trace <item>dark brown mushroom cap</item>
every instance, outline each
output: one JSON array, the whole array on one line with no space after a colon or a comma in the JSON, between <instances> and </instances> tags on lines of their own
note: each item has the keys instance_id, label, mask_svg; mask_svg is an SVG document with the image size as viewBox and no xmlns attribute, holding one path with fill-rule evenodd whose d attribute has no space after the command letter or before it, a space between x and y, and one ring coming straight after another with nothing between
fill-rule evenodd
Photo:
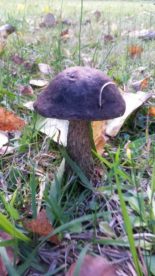
<instances>
[{"instance_id":1,"label":"dark brown mushroom cap","mask_svg":"<svg viewBox=\"0 0 155 276\"><path fill-rule=\"evenodd\" d=\"M45 117L62 119L73 120L103 120L115 118L123 115L125 111L125 103L119 91L114 83L112 83L111 79L105 75L99 70L87 67L82 67L72 67L65 70L60 73L53 79L49 85L38 97L34 105L35 110L40 114ZM110 83L108 84L102 89L105 83Z\"/></svg>"}]
</instances>

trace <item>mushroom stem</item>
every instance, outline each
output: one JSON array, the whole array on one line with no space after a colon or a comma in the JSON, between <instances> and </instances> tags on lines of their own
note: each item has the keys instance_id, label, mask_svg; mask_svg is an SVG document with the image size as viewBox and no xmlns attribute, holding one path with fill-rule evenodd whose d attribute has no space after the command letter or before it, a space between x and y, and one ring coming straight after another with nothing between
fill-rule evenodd
<instances>
[{"instance_id":1,"label":"mushroom stem","mask_svg":"<svg viewBox=\"0 0 155 276\"><path fill-rule=\"evenodd\" d=\"M92 154L92 148L94 148L93 138L92 137L91 124L89 121L75 120L74 120L69 122L69 126L67 142L67 150L70 157L73 161L75 161L89 179L90 179L92 174L93 174L93 170L94 164Z\"/></svg>"}]
</instances>

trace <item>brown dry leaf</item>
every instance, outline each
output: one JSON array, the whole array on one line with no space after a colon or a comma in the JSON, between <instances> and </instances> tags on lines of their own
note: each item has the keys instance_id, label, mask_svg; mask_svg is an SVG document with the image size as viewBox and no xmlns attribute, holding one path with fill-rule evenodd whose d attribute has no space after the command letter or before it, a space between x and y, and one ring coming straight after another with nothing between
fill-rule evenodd
<instances>
[{"instance_id":1,"label":"brown dry leaf","mask_svg":"<svg viewBox=\"0 0 155 276\"><path fill-rule=\"evenodd\" d=\"M11 56L11 59L15 64L19 65L23 65L23 66L26 70L30 70L29 71L34 69L36 65L34 61L27 61L18 55L19 54L15 54Z\"/></svg>"},{"instance_id":2,"label":"brown dry leaf","mask_svg":"<svg viewBox=\"0 0 155 276\"><path fill-rule=\"evenodd\" d=\"M114 41L114 37L112 35L108 34L106 35L104 35L103 40L104 38L104 43L107 44Z\"/></svg>"},{"instance_id":3,"label":"brown dry leaf","mask_svg":"<svg viewBox=\"0 0 155 276\"><path fill-rule=\"evenodd\" d=\"M86 255L84 258L84 260L81 266L79 276L100 276L116 276L117 274L116 268L114 264L111 263L104 258L99 256L98 257L94 257L90 255ZM74 276L75 269L76 265L76 263L73 263L70 267L66 275L67 276Z\"/></svg>"},{"instance_id":4,"label":"brown dry leaf","mask_svg":"<svg viewBox=\"0 0 155 276\"><path fill-rule=\"evenodd\" d=\"M38 234L40 236L46 237L48 235L54 230L48 219L46 214L46 210L44 209L42 209L38 215L36 219L28 220L24 221L24 225L26 229L27 229L33 233ZM55 235L51 237L50 236L49 241L50 241L55 244L59 244L59 240L58 236Z\"/></svg>"},{"instance_id":5,"label":"brown dry leaf","mask_svg":"<svg viewBox=\"0 0 155 276\"><path fill-rule=\"evenodd\" d=\"M147 78L137 81L133 82L132 85L133 89L136 91L142 91L146 89L147 87L148 89L149 80L148 76Z\"/></svg>"},{"instance_id":6,"label":"brown dry leaf","mask_svg":"<svg viewBox=\"0 0 155 276\"><path fill-rule=\"evenodd\" d=\"M143 52L143 48L141 46L137 45L132 45L128 47L128 50L129 54L132 58L136 57L140 57L142 52Z\"/></svg>"},{"instance_id":7,"label":"brown dry leaf","mask_svg":"<svg viewBox=\"0 0 155 276\"><path fill-rule=\"evenodd\" d=\"M33 89L30 85L20 85L19 88L19 90L22 95L31 96L34 94Z\"/></svg>"},{"instance_id":8,"label":"brown dry leaf","mask_svg":"<svg viewBox=\"0 0 155 276\"><path fill-rule=\"evenodd\" d=\"M140 88L142 88L139 90L143 90L147 88L148 88L149 80L149 78L146 78L142 80Z\"/></svg>"},{"instance_id":9,"label":"brown dry leaf","mask_svg":"<svg viewBox=\"0 0 155 276\"><path fill-rule=\"evenodd\" d=\"M23 120L14 114L14 113L7 110L2 107L0 107L0 130L5 131L12 131L21 130L25 125L26 124L24 120Z\"/></svg>"},{"instance_id":10,"label":"brown dry leaf","mask_svg":"<svg viewBox=\"0 0 155 276\"><path fill-rule=\"evenodd\" d=\"M155 106L151 106L151 108L150 106L148 112L149 116L151 116L155 117Z\"/></svg>"},{"instance_id":11,"label":"brown dry leaf","mask_svg":"<svg viewBox=\"0 0 155 276\"><path fill-rule=\"evenodd\" d=\"M26 61L24 59L17 54L15 54L11 56L11 59L15 64L20 65L24 63Z\"/></svg>"},{"instance_id":12,"label":"brown dry leaf","mask_svg":"<svg viewBox=\"0 0 155 276\"><path fill-rule=\"evenodd\" d=\"M0 255L0 276L6 276L8 275L8 271L5 266L3 262L3 260ZM8 246L9 247L5 247L6 249L7 254L11 263L13 264L14 260L14 253L12 248ZM1 230L0 231L0 240L8 240L12 239L10 235L6 233ZM19 261L18 259L17 262Z\"/></svg>"},{"instance_id":13,"label":"brown dry leaf","mask_svg":"<svg viewBox=\"0 0 155 276\"><path fill-rule=\"evenodd\" d=\"M106 127L106 121L93 121L92 124L93 133L93 137L97 152L100 154L104 153L103 152L103 149L106 142L105 136L104 135Z\"/></svg>"},{"instance_id":14,"label":"brown dry leaf","mask_svg":"<svg viewBox=\"0 0 155 276\"><path fill-rule=\"evenodd\" d=\"M60 35L63 40L67 40L70 36L69 31L69 29L65 29L67 30L62 31Z\"/></svg>"}]
</instances>

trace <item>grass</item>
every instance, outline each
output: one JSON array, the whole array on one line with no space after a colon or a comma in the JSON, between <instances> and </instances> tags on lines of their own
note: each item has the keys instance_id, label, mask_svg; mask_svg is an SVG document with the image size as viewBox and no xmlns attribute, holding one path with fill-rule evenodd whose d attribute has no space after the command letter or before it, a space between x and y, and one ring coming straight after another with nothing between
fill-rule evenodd
<instances>
[{"instance_id":1,"label":"grass","mask_svg":"<svg viewBox=\"0 0 155 276\"><path fill-rule=\"evenodd\" d=\"M2 241L0 254L7 266L10 275L29 275L36 272L46 275L63 275L79 255L76 272L79 270L79 266L86 251L95 254L100 254L110 260L121 264L121 269L129 276L131 272L129 267L134 264L137 275L145 275L147 270L149 275L154 275L155 242L155 214L154 210L155 192L155 135L154 131L155 119L148 116L148 104L154 104L153 100L133 114L126 123L117 137L105 146L105 156L95 155L104 168L105 174L99 186L98 180L93 188L83 173L61 148L50 139L36 130L36 114L24 108L24 103L35 98L40 93L40 89L34 89L34 95L26 96L19 93L19 85L29 83L30 79L50 79L60 71L67 67L79 64L99 68L113 78L121 88L127 87L131 91L130 81L141 79L149 75L150 79L146 92L155 90L155 72L154 67L155 41L143 41L129 35L131 31L153 28L155 21L154 17L155 7L152 1L48 1L10 1L6 4L4 0L0 1L0 12L1 24L9 23L14 25L17 29L16 33L9 36L6 47L0 58L0 98L2 106L13 111L28 122L20 137L15 133L11 133L9 143L16 149L14 154L1 156L0 165L0 228L13 237L8 241ZM48 218L54 227L54 232L48 235L58 234L61 241L59 246L50 245L47 241L48 237L42 239L30 234L23 226L23 220L28 217L35 218L38 210L38 205L46 208ZM51 12L56 16L57 24L52 28L42 28L38 26L47 12ZM4 248L8 244L12 246L16 256L20 257L21 262L11 265ZM67 179L63 178L63 164L60 166L63 155L74 171L74 175ZM133 44L139 45L144 48L141 56L133 59L129 56L128 47ZM37 63L48 63L52 68L52 74L46 76L41 73L37 67ZM15 64L11 58L16 54L28 62L30 66ZM61 37L61 32L67 29L70 31L67 39ZM112 35L114 41L106 41L103 37L108 34ZM101 17L97 20L94 13L98 9L101 13ZM71 21L71 25L62 24L62 18ZM49 272L49 263L54 265L53 271ZM31 243L27 243L27 236L31 239ZM126 146L129 142L128 151Z\"/></svg>"}]
</instances>

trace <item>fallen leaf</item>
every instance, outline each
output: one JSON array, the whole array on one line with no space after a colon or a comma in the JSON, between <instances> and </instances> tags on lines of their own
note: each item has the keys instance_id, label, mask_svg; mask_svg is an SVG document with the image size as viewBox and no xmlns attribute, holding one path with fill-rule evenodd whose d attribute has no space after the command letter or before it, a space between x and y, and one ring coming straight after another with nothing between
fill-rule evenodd
<instances>
[{"instance_id":1,"label":"fallen leaf","mask_svg":"<svg viewBox=\"0 0 155 276\"><path fill-rule=\"evenodd\" d=\"M0 149L5 145L8 143L8 138L7 134L1 131L0 132Z\"/></svg>"},{"instance_id":2,"label":"fallen leaf","mask_svg":"<svg viewBox=\"0 0 155 276\"><path fill-rule=\"evenodd\" d=\"M34 61L27 61L21 57L17 54L15 54L11 56L11 60L16 64L19 65L23 65L23 66L26 70L30 70L35 69L36 65Z\"/></svg>"},{"instance_id":3,"label":"fallen leaf","mask_svg":"<svg viewBox=\"0 0 155 276\"><path fill-rule=\"evenodd\" d=\"M104 35L104 40L105 44L107 44L114 41L114 37L112 35L108 34L106 35Z\"/></svg>"},{"instance_id":4,"label":"fallen leaf","mask_svg":"<svg viewBox=\"0 0 155 276\"><path fill-rule=\"evenodd\" d=\"M129 54L132 58L136 57L140 57L142 52L143 52L143 48L141 46L137 45L132 45L128 47L128 50Z\"/></svg>"},{"instance_id":5,"label":"fallen leaf","mask_svg":"<svg viewBox=\"0 0 155 276\"><path fill-rule=\"evenodd\" d=\"M140 91L141 89L141 91L146 89L147 87L148 89L149 80L148 76L147 78L137 81L133 82L132 85L133 89L136 91Z\"/></svg>"},{"instance_id":6,"label":"fallen leaf","mask_svg":"<svg viewBox=\"0 0 155 276\"><path fill-rule=\"evenodd\" d=\"M47 75L52 73L52 69L48 64L40 63L39 62L38 66L41 73L46 74L47 74Z\"/></svg>"},{"instance_id":7,"label":"fallen leaf","mask_svg":"<svg viewBox=\"0 0 155 276\"><path fill-rule=\"evenodd\" d=\"M33 89L30 85L20 85L19 88L20 93L23 95L30 96L34 94Z\"/></svg>"},{"instance_id":8,"label":"fallen leaf","mask_svg":"<svg viewBox=\"0 0 155 276\"><path fill-rule=\"evenodd\" d=\"M140 90L144 90L144 89L148 88L149 80L149 78L144 78L146 79L143 79L140 86Z\"/></svg>"},{"instance_id":9,"label":"fallen leaf","mask_svg":"<svg viewBox=\"0 0 155 276\"><path fill-rule=\"evenodd\" d=\"M127 35L132 38L137 38L141 36L145 35L149 32L148 31L147 29L144 29L140 30L136 30L128 32L129 31L124 32L123 35Z\"/></svg>"},{"instance_id":10,"label":"fallen leaf","mask_svg":"<svg viewBox=\"0 0 155 276\"><path fill-rule=\"evenodd\" d=\"M42 237L42 236L45 237L54 231L54 230L48 219L46 214L46 210L44 209L42 209L38 215L36 219L29 220L25 220L23 223L26 229L30 231L35 234L37 234ZM51 237L48 240L55 244L59 244L59 241L58 236L55 235Z\"/></svg>"},{"instance_id":11,"label":"fallen leaf","mask_svg":"<svg viewBox=\"0 0 155 276\"><path fill-rule=\"evenodd\" d=\"M23 64L25 60L17 54L15 54L11 56L11 60L16 64L19 65Z\"/></svg>"},{"instance_id":12,"label":"fallen leaf","mask_svg":"<svg viewBox=\"0 0 155 276\"><path fill-rule=\"evenodd\" d=\"M65 120L53 119L47 118L41 117L43 116L38 116L38 119L36 123L36 129L40 131L50 137L56 142L64 146L68 145L67 144L67 137L69 121Z\"/></svg>"},{"instance_id":13,"label":"fallen leaf","mask_svg":"<svg viewBox=\"0 0 155 276\"><path fill-rule=\"evenodd\" d=\"M38 87L43 87L47 85L48 85L49 82L45 80L37 80L33 79L29 81L30 85Z\"/></svg>"},{"instance_id":14,"label":"fallen leaf","mask_svg":"<svg viewBox=\"0 0 155 276\"><path fill-rule=\"evenodd\" d=\"M68 120L61 120L57 119L45 118L37 114L38 118L35 126L37 130L45 134L50 137L56 142L64 146L67 146L67 137L69 122ZM30 110L34 111L33 104L34 103L33 101L29 101L29 102L23 104L23 106L24 106Z\"/></svg>"},{"instance_id":15,"label":"fallen leaf","mask_svg":"<svg viewBox=\"0 0 155 276\"><path fill-rule=\"evenodd\" d=\"M29 101L25 103L24 102L23 106L32 111L34 110L33 103L34 105L34 101Z\"/></svg>"},{"instance_id":16,"label":"fallen leaf","mask_svg":"<svg viewBox=\"0 0 155 276\"><path fill-rule=\"evenodd\" d=\"M90 255L87 255L85 256L80 269L79 276L116 276L116 266L108 261L108 260L100 256L94 257ZM73 263L70 267L66 275L67 276L74 276L75 268L76 270L76 263Z\"/></svg>"},{"instance_id":17,"label":"fallen leaf","mask_svg":"<svg viewBox=\"0 0 155 276\"><path fill-rule=\"evenodd\" d=\"M94 141L96 148L96 149L99 154L102 154L103 153L103 149L106 142L104 134L105 133L106 125L106 121L94 121L93 123L92 121L93 137Z\"/></svg>"},{"instance_id":18,"label":"fallen leaf","mask_svg":"<svg viewBox=\"0 0 155 276\"><path fill-rule=\"evenodd\" d=\"M11 146L2 146L4 147L0 148L0 155L4 155L11 154L15 151L15 148Z\"/></svg>"},{"instance_id":19,"label":"fallen leaf","mask_svg":"<svg viewBox=\"0 0 155 276\"><path fill-rule=\"evenodd\" d=\"M126 103L126 110L123 116L110 120L107 121L106 131L105 134L111 137L113 137L117 135L125 121L130 115L133 112L142 105L150 98L152 97L152 93L147 93L140 91L139 90L136 94L132 93L125 93L122 95Z\"/></svg>"},{"instance_id":20,"label":"fallen leaf","mask_svg":"<svg viewBox=\"0 0 155 276\"><path fill-rule=\"evenodd\" d=\"M141 34L140 33L138 37L141 39L146 41L155 39L155 31L151 30L146 31L145 33Z\"/></svg>"},{"instance_id":21,"label":"fallen leaf","mask_svg":"<svg viewBox=\"0 0 155 276\"><path fill-rule=\"evenodd\" d=\"M1 107L0 108L0 130L5 131L12 131L21 130L25 125L26 124L25 121L20 118L14 113L7 110Z\"/></svg>"},{"instance_id":22,"label":"fallen leaf","mask_svg":"<svg viewBox=\"0 0 155 276\"><path fill-rule=\"evenodd\" d=\"M69 30L67 29L63 31L62 31L60 35L63 40L67 40L70 36L69 34Z\"/></svg>"},{"instance_id":23,"label":"fallen leaf","mask_svg":"<svg viewBox=\"0 0 155 276\"><path fill-rule=\"evenodd\" d=\"M151 106L150 108L149 106L148 115L151 116L155 117L155 106Z\"/></svg>"}]
</instances>

